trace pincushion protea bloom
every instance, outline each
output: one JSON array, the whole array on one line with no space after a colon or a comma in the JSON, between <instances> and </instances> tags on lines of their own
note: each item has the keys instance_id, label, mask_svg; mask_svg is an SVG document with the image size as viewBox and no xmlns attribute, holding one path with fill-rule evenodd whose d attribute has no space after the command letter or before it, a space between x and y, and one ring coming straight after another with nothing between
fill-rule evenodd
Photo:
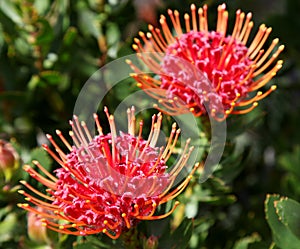
<instances>
[{"instance_id":1,"label":"pincushion protea bloom","mask_svg":"<svg viewBox=\"0 0 300 249\"><path fill-rule=\"evenodd\" d=\"M173 184L177 176L185 166L194 147L189 147L189 139L185 145L181 155L174 167L167 169L166 162L172 154L174 147L177 142L180 131L174 124L165 148L156 147L157 140L160 132L162 114L154 115L152 119L152 127L148 139L144 140L141 136L142 132L143 122L139 124L138 136L135 136L135 122L134 109L128 110L128 132L117 135L113 116L109 114L107 108L105 108L111 132L107 134L103 134L97 115L93 115L99 135L93 138L87 128L85 122L79 122L76 116L70 122L72 129L70 134L75 145L71 146L61 132L57 131L58 136L63 144L68 148L69 152L65 154L49 134L47 137L55 149L56 153L45 144L43 148L62 166L55 171L56 177L46 171L40 163L36 161L32 162L42 171L43 175L28 165L23 168L35 179L47 187L47 194L41 192L24 181L20 182L35 194L19 191L29 203L19 204L21 208L37 214L42 217L42 223L50 229L62 233L77 235L86 235L98 233L103 233L114 239L118 238L122 232L127 230L142 220L154 220L163 218L171 214L179 203L175 203L170 211L161 215L154 215L158 206L173 199L182 192L190 180L198 165L193 168L189 176L182 181L177 187L173 189Z\"/></svg>"},{"instance_id":2,"label":"pincushion protea bloom","mask_svg":"<svg viewBox=\"0 0 300 249\"><path fill-rule=\"evenodd\" d=\"M277 88L274 85L264 92L256 90L263 88L275 75L282 66L283 61L279 60L273 65L284 46L277 46L279 39L274 39L266 50L263 49L272 29L262 24L252 42L248 41L253 25L251 13L246 14L238 9L236 13L236 19L232 34L227 36L227 27L228 15L225 4L219 5L216 30L209 32L207 17L207 5L197 11L196 6L191 4L191 15L184 14L184 25L181 24L179 11L167 10L173 29L168 26L166 17L162 15L160 21L162 31L150 25L148 33L138 32L141 39L135 38L133 48L137 54L152 72L159 75L159 79L143 72L140 68L127 59L127 62L135 72L131 76L138 82L138 86L151 96L157 99L159 104L164 107L164 111L171 115L180 114L190 111L196 116L209 113L218 120L223 120L230 114L243 114L249 112L256 106L258 101L264 98Z\"/></svg>"}]
</instances>

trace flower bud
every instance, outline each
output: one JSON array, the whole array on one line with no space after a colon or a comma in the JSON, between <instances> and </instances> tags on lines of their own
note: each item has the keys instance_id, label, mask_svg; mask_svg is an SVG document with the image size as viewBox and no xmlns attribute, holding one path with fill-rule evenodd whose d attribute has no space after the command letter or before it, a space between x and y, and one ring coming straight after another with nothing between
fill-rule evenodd
<instances>
[{"instance_id":1,"label":"flower bud","mask_svg":"<svg viewBox=\"0 0 300 249\"><path fill-rule=\"evenodd\" d=\"M47 244L49 243L49 239L47 235L47 227L42 224L41 218L39 215L32 212L29 212L28 214L27 225L27 232L30 239L35 242L39 244ZM42 211L42 208L38 207L37 210Z\"/></svg>"},{"instance_id":2,"label":"flower bud","mask_svg":"<svg viewBox=\"0 0 300 249\"><path fill-rule=\"evenodd\" d=\"M9 181L11 179L12 175L19 165L19 155L10 143L3 140L0 140L0 169L2 174L4 175L5 181Z\"/></svg>"},{"instance_id":3,"label":"flower bud","mask_svg":"<svg viewBox=\"0 0 300 249\"><path fill-rule=\"evenodd\" d=\"M144 240L144 244L143 248L146 249L157 249L158 247L158 238L152 235L150 237Z\"/></svg>"}]
</instances>

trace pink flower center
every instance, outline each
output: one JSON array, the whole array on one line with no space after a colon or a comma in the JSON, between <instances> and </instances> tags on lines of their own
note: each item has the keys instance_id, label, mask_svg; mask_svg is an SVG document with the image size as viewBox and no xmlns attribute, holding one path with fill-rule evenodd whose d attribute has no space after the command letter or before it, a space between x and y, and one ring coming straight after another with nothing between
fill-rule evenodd
<instances>
[{"instance_id":1,"label":"pink flower center","mask_svg":"<svg viewBox=\"0 0 300 249\"><path fill-rule=\"evenodd\" d=\"M57 197L53 204L59 205L67 216L89 225L91 229L95 229L100 228L106 225L108 230L116 232L121 231L137 223L136 216L146 216L153 212L160 200L160 196L170 183L170 176L166 171L166 166L164 160L159 157L159 148L153 148L146 145L147 141L135 137L129 134L120 133L122 134L115 139L115 146L112 146L112 139L111 134L97 136L89 143L88 148L84 147L76 148L68 155L66 163L70 168L75 170L78 174L75 179L68 170L61 168L56 171L58 179L57 186L57 191L53 194ZM113 150L115 151L115 159L112 155Z\"/></svg>"},{"instance_id":2,"label":"pink flower center","mask_svg":"<svg viewBox=\"0 0 300 249\"><path fill-rule=\"evenodd\" d=\"M215 31L209 32L199 32L192 31L181 35L176 42L168 46L165 56L162 63L162 68L165 75L161 75L161 88L166 89L169 98L177 97L192 107L200 108L200 112L207 113L206 108L214 109L222 113L230 108L230 104L236 100L237 94L241 97L246 96L247 90L252 82L252 77L249 77L250 68L253 63L247 56L248 48L239 41L231 38L231 36L223 37L225 36Z\"/></svg>"}]
</instances>

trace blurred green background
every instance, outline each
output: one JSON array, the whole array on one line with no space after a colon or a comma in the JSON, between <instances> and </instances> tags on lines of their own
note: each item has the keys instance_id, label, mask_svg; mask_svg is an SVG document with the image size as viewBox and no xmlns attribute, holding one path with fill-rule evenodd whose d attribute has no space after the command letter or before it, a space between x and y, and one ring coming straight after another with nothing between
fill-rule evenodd
<instances>
[{"instance_id":1,"label":"blurred green background","mask_svg":"<svg viewBox=\"0 0 300 249\"><path fill-rule=\"evenodd\" d=\"M13 177L9 179L3 175L0 182L0 248L124 248L121 242L111 241L104 236L76 237L48 233L49 240L38 240L32 236L28 236L26 213L15 206L23 199L16 192L20 187L18 180L23 179L30 180L22 170L21 165L37 158L49 170L57 167L39 146L45 142L45 133L54 134L56 128L65 132L69 129L68 120L72 117L74 105L81 88L89 77L100 67L118 58L133 53L131 45L139 30L146 31L148 22L156 25L160 14L165 14L168 8L177 9L182 13L188 12L191 2L199 7L206 3L209 7L209 26L212 30L215 26L217 5L225 2L229 11L229 26L231 31L234 23L235 11L240 8L245 12L252 12L256 31L262 22L273 28L269 42L274 38L280 38L280 44L285 44L285 49L279 58L284 60L284 66L270 84L276 84L279 88L260 103L254 111L242 116L232 116L227 121L227 138L225 151L219 167L212 177L202 184L198 184L196 177L185 192L178 199L184 204L169 218L163 221L143 222L139 225L136 237L141 248L221 248L280 248L285 249L300 248L300 209L295 201L300 201L300 114L300 21L299 17L300 5L299 0L247 0L217 1L131 0L0 0L0 139L10 141L20 156L19 167L13 169ZM127 96L138 90L133 81L128 79L127 84L112 89L101 105L100 109L105 105L109 106L111 111ZM148 247L150 235L154 235L159 247ZM290 198L282 199L273 195L266 199L267 194L276 194ZM145 120L151 117L151 112L143 114ZM194 219L182 219L186 215ZM163 228L156 232L157 225ZM286 214L294 214L286 219Z\"/></svg>"}]
</instances>

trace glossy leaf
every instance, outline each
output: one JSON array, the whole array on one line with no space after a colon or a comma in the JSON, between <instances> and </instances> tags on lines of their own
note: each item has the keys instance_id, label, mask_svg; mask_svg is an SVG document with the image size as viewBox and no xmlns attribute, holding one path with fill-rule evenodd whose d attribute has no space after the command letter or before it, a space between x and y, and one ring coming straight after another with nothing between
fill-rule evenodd
<instances>
[{"instance_id":1,"label":"glossy leaf","mask_svg":"<svg viewBox=\"0 0 300 249\"><path fill-rule=\"evenodd\" d=\"M300 204L294 200L293 200L289 198L281 198L279 201L275 202L275 207L280 220L287 228L289 228L292 233L297 236L300 241Z\"/></svg>"},{"instance_id":2,"label":"glossy leaf","mask_svg":"<svg viewBox=\"0 0 300 249\"><path fill-rule=\"evenodd\" d=\"M292 249L296 249L300 248L300 241L291 231L285 224L281 222L280 218L276 209L275 206L278 201L280 201L280 196L278 195L268 195L265 202L265 208L266 218L269 225L272 231L274 241L277 246L283 249L287 248Z\"/></svg>"}]
</instances>

